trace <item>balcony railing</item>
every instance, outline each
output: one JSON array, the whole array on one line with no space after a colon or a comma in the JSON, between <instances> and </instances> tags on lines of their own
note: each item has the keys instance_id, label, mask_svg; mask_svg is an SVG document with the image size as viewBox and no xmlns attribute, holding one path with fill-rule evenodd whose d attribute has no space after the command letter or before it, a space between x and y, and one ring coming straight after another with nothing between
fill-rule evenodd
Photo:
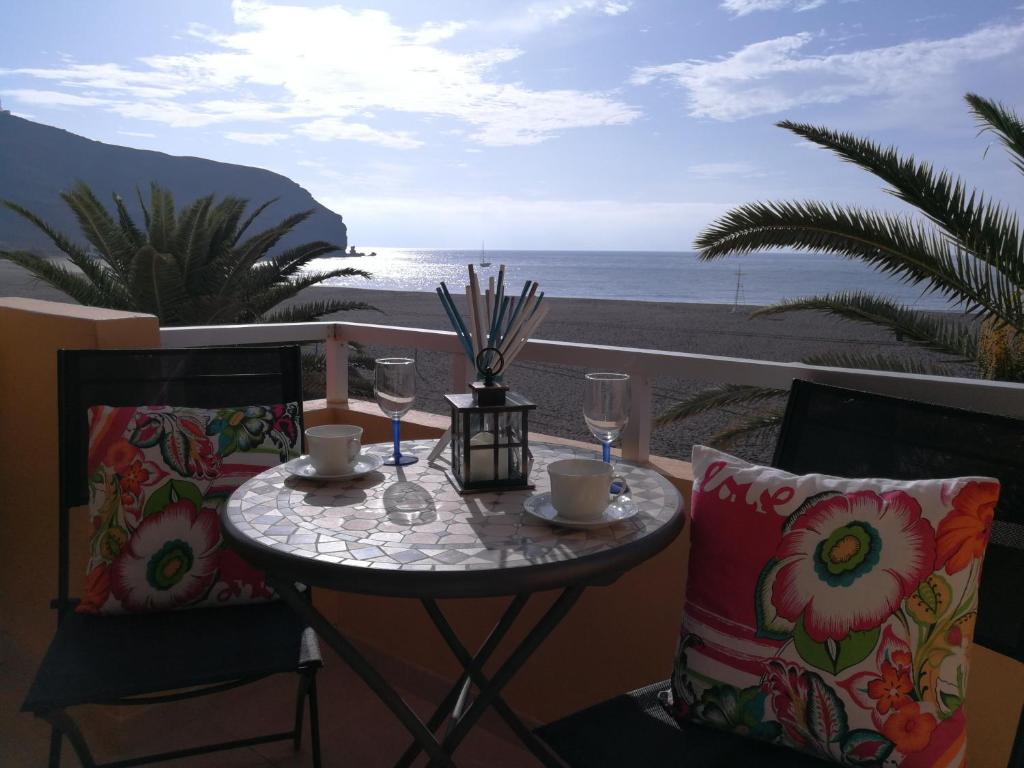
<instances>
[{"instance_id":1,"label":"balcony railing","mask_svg":"<svg viewBox=\"0 0 1024 768\"><path fill-rule=\"evenodd\" d=\"M799 378L832 385L1024 418L1024 385L1005 382L815 366L803 364L533 339L526 344L518 360L629 373L632 380L632 403L628 427L622 437L622 452L627 460L646 461L649 456L652 409L652 380L662 377L717 383L788 388L792 379ZM471 370L454 332L346 322L331 321L308 323L161 328L161 343L168 347L185 347L280 343L322 343L326 349L327 363L325 396L329 405L343 406L348 400L348 341L375 346L408 348L449 354L451 362L451 385L454 391L464 391Z\"/></svg>"}]
</instances>

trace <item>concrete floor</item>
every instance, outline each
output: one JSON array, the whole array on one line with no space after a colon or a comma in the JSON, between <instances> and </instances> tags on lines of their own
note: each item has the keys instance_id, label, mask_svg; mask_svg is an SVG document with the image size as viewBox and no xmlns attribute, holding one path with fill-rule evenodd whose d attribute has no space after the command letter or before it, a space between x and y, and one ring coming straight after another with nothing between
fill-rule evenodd
<instances>
[{"instance_id":1,"label":"concrete floor","mask_svg":"<svg viewBox=\"0 0 1024 768\"><path fill-rule=\"evenodd\" d=\"M297 678L282 674L242 688L186 702L138 707L85 706L72 710L98 761L125 759L136 755L290 729ZM318 678L323 765L368 768L393 765L412 739L393 715L340 660L324 647L325 665ZM20 661L7 643L0 660L0 764L6 768L33 768L46 765L48 730L46 724L16 710L35 670ZM498 718L487 713L455 754L459 768L527 768L537 764ZM295 753L288 741L156 764L173 768L269 768L298 768L312 765L307 731L301 751ZM447 690L447 681L387 658L371 657L373 662L424 720ZM79 766L77 759L65 741L63 766ZM425 765L423 755L416 765Z\"/></svg>"}]
</instances>

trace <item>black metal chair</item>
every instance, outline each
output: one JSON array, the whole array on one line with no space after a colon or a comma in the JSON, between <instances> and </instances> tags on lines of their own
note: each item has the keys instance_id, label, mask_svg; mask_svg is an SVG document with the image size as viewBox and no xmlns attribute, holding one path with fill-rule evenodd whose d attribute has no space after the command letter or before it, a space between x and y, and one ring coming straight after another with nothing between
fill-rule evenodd
<instances>
[{"instance_id":1,"label":"black metal chair","mask_svg":"<svg viewBox=\"0 0 1024 768\"><path fill-rule=\"evenodd\" d=\"M794 380L772 465L797 474L821 473L850 477L882 477L901 479L978 475L999 477L1002 486L981 582L975 643L1024 663L1024 589L1006 589L1007 584L1019 585L1024 574L1024 421ZM671 686L666 680L596 705L538 729L537 733L571 766L590 768L640 766L647 768L691 766L698 768L745 766L797 768L832 765L800 753L691 724L680 727L664 710L659 696ZM1024 768L1024 712L1020 714L1009 767Z\"/></svg>"},{"instance_id":2,"label":"black metal chair","mask_svg":"<svg viewBox=\"0 0 1024 768\"><path fill-rule=\"evenodd\" d=\"M92 405L173 405L203 407L302 402L300 350L293 347L127 350L61 350L58 355L60 505L58 595L51 605L58 611L58 629L21 708L51 722L50 766L59 766L63 736L69 740L83 766L96 766L85 740L67 710L82 703L132 705L172 702L227 690L282 672L299 673L293 727L286 731L104 763L108 767L134 765L289 739L297 750L301 744L305 708L308 701L313 764L320 765L316 677L321 661L316 635L281 601L224 608L207 608L140 615L97 616L75 613L69 585L69 509L88 503L86 472L88 441L87 409Z\"/></svg>"}]
</instances>

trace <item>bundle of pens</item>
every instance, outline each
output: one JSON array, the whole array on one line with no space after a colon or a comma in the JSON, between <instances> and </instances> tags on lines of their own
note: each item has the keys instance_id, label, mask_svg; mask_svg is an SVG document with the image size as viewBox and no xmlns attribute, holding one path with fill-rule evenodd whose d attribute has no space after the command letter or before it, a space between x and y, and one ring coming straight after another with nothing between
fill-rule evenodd
<instances>
[{"instance_id":1,"label":"bundle of pens","mask_svg":"<svg viewBox=\"0 0 1024 768\"><path fill-rule=\"evenodd\" d=\"M475 369L477 357L483 349L490 347L498 349L503 361L503 369L507 370L547 313L548 307L542 304L544 292L538 293L539 283L527 280L517 298L505 294L505 265L500 266L497 278L488 278L487 288L481 294L481 284L474 267L471 263L468 267L469 283L465 288L468 318L463 319L446 284L442 281L437 293L471 364ZM484 361L489 366L497 361Z\"/></svg>"}]
</instances>

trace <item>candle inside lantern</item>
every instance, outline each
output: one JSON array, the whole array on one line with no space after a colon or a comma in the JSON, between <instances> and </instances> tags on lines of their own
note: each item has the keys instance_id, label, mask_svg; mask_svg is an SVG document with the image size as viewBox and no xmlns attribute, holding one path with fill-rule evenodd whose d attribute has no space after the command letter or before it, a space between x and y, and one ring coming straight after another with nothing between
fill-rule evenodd
<instances>
[{"instance_id":1,"label":"candle inside lantern","mask_svg":"<svg viewBox=\"0 0 1024 768\"><path fill-rule=\"evenodd\" d=\"M495 475L494 450L472 450L494 445L495 437L491 432L480 432L470 437L470 445L473 454L469 469L468 475L471 482L503 480L508 478L508 447L499 447L497 453L497 475Z\"/></svg>"}]
</instances>

